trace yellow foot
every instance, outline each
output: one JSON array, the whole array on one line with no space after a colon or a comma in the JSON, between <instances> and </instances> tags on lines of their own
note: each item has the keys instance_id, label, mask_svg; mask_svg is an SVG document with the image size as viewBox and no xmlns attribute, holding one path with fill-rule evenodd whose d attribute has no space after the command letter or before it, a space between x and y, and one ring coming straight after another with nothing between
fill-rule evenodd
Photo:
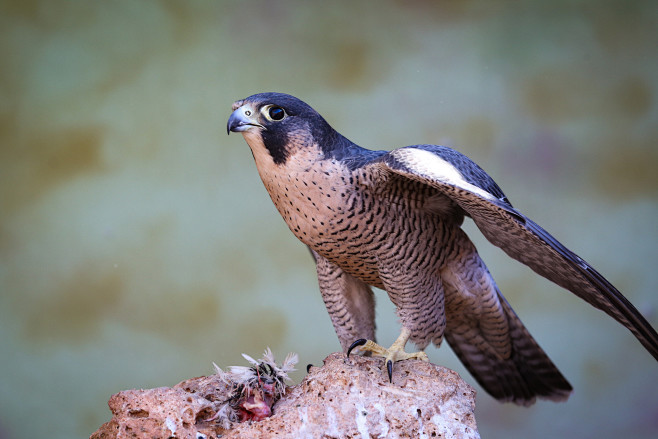
<instances>
[{"instance_id":1,"label":"yellow foot","mask_svg":"<svg viewBox=\"0 0 658 439\"><path fill-rule=\"evenodd\" d=\"M416 359L429 362L427 354L423 351L408 353L403 350L410 335L410 330L403 328L400 335L392 345L387 349L370 340L362 339L357 340L348 348L347 355L348 359L351 352L354 348L359 347L361 351L368 352L375 356L384 357L390 383L392 381L392 368L394 362L409 359Z\"/></svg>"}]
</instances>

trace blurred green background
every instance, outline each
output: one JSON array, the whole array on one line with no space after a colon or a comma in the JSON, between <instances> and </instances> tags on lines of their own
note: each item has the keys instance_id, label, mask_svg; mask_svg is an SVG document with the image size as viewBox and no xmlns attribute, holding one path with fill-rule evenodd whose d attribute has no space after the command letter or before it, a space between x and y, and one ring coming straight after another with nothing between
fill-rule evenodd
<instances>
[{"instance_id":1,"label":"blurred green background","mask_svg":"<svg viewBox=\"0 0 658 439\"><path fill-rule=\"evenodd\" d=\"M185 378L212 373L212 361L222 366L243 364L242 351L258 358L267 345L282 359L289 350L300 353L300 370L340 348L319 294L312 259L279 217L259 179L249 149L240 135L225 136L231 102L262 90L292 93L311 104L340 132L362 146L381 150L420 142L451 145L475 160L494 177L515 205L600 270L657 326L657 287L658 236L658 1L378 1L295 2L291 1L1 1L0 7L0 438L43 436L54 438L86 437L110 417L105 401L120 389L170 386ZM466 227L510 303L576 389L568 403L540 402L530 409L498 404L482 391L478 393L477 420L482 437L527 438L654 438L658 429L658 365L627 330L567 292L537 276L486 242L470 222ZM385 293L378 292L378 340L389 345L400 329ZM442 349L428 348L431 361L456 369L470 384L476 384L446 345Z\"/></svg>"}]
</instances>

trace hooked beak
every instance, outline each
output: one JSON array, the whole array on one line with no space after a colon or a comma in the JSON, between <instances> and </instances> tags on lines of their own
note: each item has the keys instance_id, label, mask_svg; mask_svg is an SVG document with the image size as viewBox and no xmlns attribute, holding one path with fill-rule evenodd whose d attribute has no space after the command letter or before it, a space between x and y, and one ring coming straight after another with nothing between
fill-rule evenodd
<instances>
[{"instance_id":1,"label":"hooked beak","mask_svg":"<svg viewBox=\"0 0 658 439\"><path fill-rule=\"evenodd\" d=\"M246 131L253 127L257 127L264 128L264 126L257 122L258 114L249 104L244 104L235 109L229 118L227 124L227 134L230 134L231 131L238 132ZM233 108L241 102L239 101L234 104Z\"/></svg>"}]
</instances>

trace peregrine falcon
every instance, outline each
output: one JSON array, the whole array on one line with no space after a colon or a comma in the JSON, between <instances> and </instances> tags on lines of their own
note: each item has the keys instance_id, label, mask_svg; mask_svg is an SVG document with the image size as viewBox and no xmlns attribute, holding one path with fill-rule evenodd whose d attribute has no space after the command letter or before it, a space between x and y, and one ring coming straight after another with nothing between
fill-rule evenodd
<instances>
[{"instance_id":1,"label":"peregrine falcon","mask_svg":"<svg viewBox=\"0 0 658 439\"><path fill-rule=\"evenodd\" d=\"M460 225L469 216L487 239L512 257L606 313L629 329L658 361L658 334L636 308L604 277L513 206L503 192L488 174L463 154L444 146L422 144L385 151L366 150L339 134L312 107L292 96L279 93L259 93L234 103L226 131L241 132L251 150L261 178L275 206L294 235L309 247L315 260L321 294L342 347L348 354L353 349L384 357L390 380L393 362L410 358L428 360L424 350L431 342L438 347L444 338L482 387L496 399L530 406L537 397L558 401L566 400L573 389L526 329L499 290L480 256ZM371 286L385 290L395 306L401 325L401 334L388 350L375 343L374 297ZM408 354L403 350L409 340L422 351Z\"/></svg>"}]
</instances>

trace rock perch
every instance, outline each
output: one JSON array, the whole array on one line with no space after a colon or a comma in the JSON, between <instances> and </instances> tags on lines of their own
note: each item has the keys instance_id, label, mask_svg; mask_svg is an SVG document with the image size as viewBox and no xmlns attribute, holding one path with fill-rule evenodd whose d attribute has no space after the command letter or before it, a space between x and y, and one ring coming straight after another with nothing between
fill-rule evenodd
<instances>
[{"instance_id":1,"label":"rock perch","mask_svg":"<svg viewBox=\"0 0 658 439\"><path fill-rule=\"evenodd\" d=\"M343 353L335 353L325 358L323 367L311 367L308 375L296 386L288 387L285 395L274 405L272 416L257 422L233 423L229 430L214 421L208 421L223 404L230 389L217 375L186 380L171 388L164 387L146 390L127 390L112 396L108 403L114 417L91 435L91 439L130 438L179 438L200 439L257 437L262 438L400 438L410 437L429 438L480 438L474 416L475 391L452 370L417 360L399 362L391 384L382 372L383 359L354 356L347 360Z\"/></svg>"}]
</instances>

